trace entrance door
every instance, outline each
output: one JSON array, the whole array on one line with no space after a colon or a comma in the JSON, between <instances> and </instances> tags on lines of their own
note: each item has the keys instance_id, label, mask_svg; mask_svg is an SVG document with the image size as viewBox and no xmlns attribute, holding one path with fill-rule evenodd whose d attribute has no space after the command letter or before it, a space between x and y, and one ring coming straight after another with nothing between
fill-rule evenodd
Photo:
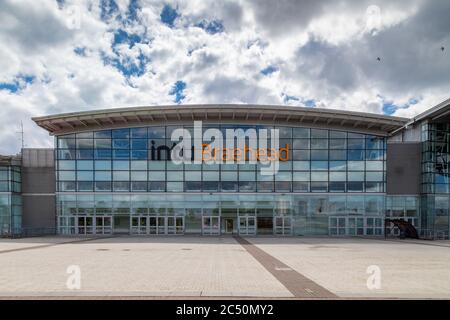
<instances>
[{"instance_id":1,"label":"entrance door","mask_svg":"<svg viewBox=\"0 0 450 320\"><path fill-rule=\"evenodd\" d=\"M202 219L202 235L220 235L220 217L218 216L203 216Z\"/></svg>"},{"instance_id":2,"label":"entrance door","mask_svg":"<svg viewBox=\"0 0 450 320\"><path fill-rule=\"evenodd\" d=\"M149 219L149 234L157 234L158 230L157 223L157 217L155 216L151 216L147 218Z\"/></svg>"},{"instance_id":3,"label":"entrance door","mask_svg":"<svg viewBox=\"0 0 450 320\"><path fill-rule=\"evenodd\" d=\"M96 216L95 219L95 233L98 234L111 234L112 232L112 217L110 216Z\"/></svg>"},{"instance_id":4,"label":"entrance door","mask_svg":"<svg viewBox=\"0 0 450 320\"><path fill-rule=\"evenodd\" d=\"M256 216L252 215L246 215L242 216L238 216L238 229L239 235L255 235L256 233Z\"/></svg>"},{"instance_id":5,"label":"entrance door","mask_svg":"<svg viewBox=\"0 0 450 320\"><path fill-rule=\"evenodd\" d=\"M131 217L131 231L130 229L131 234L147 234L147 222L148 218L145 216L137 216L135 217Z\"/></svg>"},{"instance_id":6,"label":"entrance door","mask_svg":"<svg viewBox=\"0 0 450 320\"><path fill-rule=\"evenodd\" d=\"M78 216L77 219L77 233L80 234L93 234L94 232L93 221L93 217L89 216Z\"/></svg>"},{"instance_id":7,"label":"entrance door","mask_svg":"<svg viewBox=\"0 0 450 320\"><path fill-rule=\"evenodd\" d=\"M166 222L167 220L167 234L183 234L184 232L184 217L182 216L168 216Z\"/></svg>"},{"instance_id":8,"label":"entrance door","mask_svg":"<svg viewBox=\"0 0 450 320\"><path fill-rule=\"evenodd\" d=\"M162 216L157 216L156 220L157 222L157 234L166 234L166 217Z\"/></svg>"},{"instance_id":9,"label":"entrance door","mask_svg":"<svg viewBox=\"0 0 450 320\"><path fill-rule=\"evenodd\" d=\"M226 218L225 220L224 218L225 232L227 234L232 234L233 232L234 226L234 222L232 218Z\"/></svg>"},{"instance_id":10,"label":"entrance door","mask_svg":"<svg viewBox=\"0 0 450 320\"><path fill-rule=\"evenodd\" d=\"M382 218L377 216L371 217L353 217L329 217L329 235L336 236L343 236L347 235L352 236L378 236L383 235L383 222Z\"/></svg>"},{"instance_id":11,"label":"entrance door","mask_svg":"<svg viewBox=\"0 0 450 320\"><path fill-rule=\"evenodd\" d=\"M275 216L273 219L273 231L275 235L292 235L292 217L290 216Z\"/></svg>"}]
</instances>

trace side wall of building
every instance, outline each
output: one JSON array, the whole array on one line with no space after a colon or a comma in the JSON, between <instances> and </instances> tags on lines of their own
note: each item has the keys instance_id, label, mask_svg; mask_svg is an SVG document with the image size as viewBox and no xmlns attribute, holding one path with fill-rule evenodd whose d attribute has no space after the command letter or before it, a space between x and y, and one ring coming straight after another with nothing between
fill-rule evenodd
<instances>
[{"instance_id":1,"label":"side wall of building","mask_svg":"<svg viewBox=\"0 0 450 320\"><path fill-rule=\"evenodd\" d=\"M55 182L54 149L22 149L22 184L23 212L22 225L26 233L50 233L55 230L56 226L55 192L56 188Z\"/></svg>"},{"instance_id":2,"label":"side wall of building","mask_svg":"<svg viewBox=\"0 0 450 320\"><path fill-rule=\"evenodd\" d=\"M386 171L387 179L387 195L417 195L421 193L420 187L421 183L421 142L415 142L393 143L392 142L387 144L387 167Z\"/></svg>"}]
</instances>

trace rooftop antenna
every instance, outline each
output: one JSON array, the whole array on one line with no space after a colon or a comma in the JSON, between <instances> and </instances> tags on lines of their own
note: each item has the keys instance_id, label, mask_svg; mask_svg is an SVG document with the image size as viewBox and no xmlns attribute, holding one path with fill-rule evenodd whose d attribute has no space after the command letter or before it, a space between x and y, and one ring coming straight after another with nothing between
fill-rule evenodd
<instances>
[{"instance_id":1,"label":"rooftop antenna","mask_svg":"<svg viewBox=\"0 0 450 320\"><path fill-rule=\"evenodd\" d=\"M21 125L20 129L22 129L18 132L16 132L21 134L21 148L22 150L25 146L24 139L24 135L23 122L21 119Z\"/></svg>"}]
</instances>

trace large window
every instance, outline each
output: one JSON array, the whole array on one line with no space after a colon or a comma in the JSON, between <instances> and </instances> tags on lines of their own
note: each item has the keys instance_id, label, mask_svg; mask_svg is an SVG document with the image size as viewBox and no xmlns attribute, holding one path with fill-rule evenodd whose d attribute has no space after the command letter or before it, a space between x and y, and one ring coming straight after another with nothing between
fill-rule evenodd
<instances>
[{"instance_id":1,"label":"large window","mask_svg":"<svg viewBox=\"0 0 450 320\"><path fill-rule=\"evenodd\" d=\"M385 164L386 142L383 137L340 131L321 129L278 127L280 134L280 148L286 148L286 155L289 160L280 162L278 173L273 176L260 175L261 164L253 165L221 164L223 165L175 164L170 161L170 151L174 144L170 140L171 132L178 127L160 127L151 127L116 129L59 136L57 142L58 191L69 191L121 192L128 191L151 192L269 192L328 193L362 192L385 193ZM259 129L255 126L236 127L228 126L218 126L222 132L228 128ZM442 184L448 185L448 180L442 174L433 178Z\"/></svg>"}]
</instances>

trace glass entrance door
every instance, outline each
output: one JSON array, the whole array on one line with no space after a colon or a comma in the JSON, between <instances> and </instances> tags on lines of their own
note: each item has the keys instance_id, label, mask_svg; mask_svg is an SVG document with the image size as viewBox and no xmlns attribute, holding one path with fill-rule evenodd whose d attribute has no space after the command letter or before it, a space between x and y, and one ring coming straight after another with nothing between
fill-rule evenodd
<instances>
[{"instance_id":1,"label":"glass entrance door","mask_svg":"<svg viewBox=\"0 0 450 320\"><path fill-rule=\"evenodd\" d=\"M233 218L225 218L224 221L224 230L226 234L232 234L233 232L234 226L234 222Z\"/></svg>"},{"instance_id":2,"label":"glass entrance door","mask_svg":"<svg viewBox=\"0 0 450 320\"><path fill-rule=\"evenodd\" d=\"M272 219L274 219L273 226L274 230L273 230L275 235L292 235L292 217L290 216L286 216L282 215L284 216L276 216Z\"/></svg>"},{"instance_id":3,"label":"glass entrance door","mask_svg":"<svg viewBox=\"0 0 450 320\"><path fill-rule=\"evenodd\" d=\"M184 216L140 216L136 217L131 217L131 234L158 234L162 235L171 234L184 234Z\"/></svg>"},{"instance_id":4,"label":"glass entrance door","mask_svg":"<svg viewBox=\"0 0 450 320\"><path fill-rule=\"evenodd\" d=\"M148 227L147 226L148 217L144 216L139 216L135 217L131 217L131 228L130 233L133 234L147 234Z\"/></svg>"},{"instance_id":5,"label":"glass entrance door","mask_svg":"<svg viewBox=\"0 0 450 320\"><path fill-rule=\"evenodd\" d=\"M252 215L246 215L242 216L238 216L238 229L239 235L255 235L256 233L256 216Z\"/></svg>"},{"instance_id":6,"label":"glass entrance door","mask_svg":"<svg viewBox=\"0 0 450 320\"><path fill-rule=\"evenodd\" d=\"M93 221L93 217L91 216L78 216L77 219L77 233L80 234L93 234L94 232Z\"/></svg>"},{"instance_id":7,"label":"glass entrance door","mask_svg":"<svg viewBox=\"0 0 450 320\"><path fill-rule=\"evenodd\" d=\"M202 235L220 235L220 217L218 216L203 216L202 219Z\"/></svg>"},{"instance_id":8,"label":"glass entrance door","mask_svg":"<svg viewBox=\"0 0 450 320\"><path fill-rule=\"evenodd\" d=\"M95 234L111 234L112 232L112 217L110 216L96 216L95 219Z\"/></svg>"},{"instance_id":9,"label":"glass entrance door","mask_svg":"<svg viewBox=\"0 0 450 320\"><path fill-rule=\"evenodd\" d=\"M184 232L184 217L182 216L168 216L166 220L167 226L167 234L183 234Z\"/></svg>"},{"instance_id":10,"label":"glass entrance door","mask_svg":"<svg viewBox=\"0 0 450 320\"><path fill-rule=\"evenodd\" d=\"M383 235L383 219L380 217L353 217L329 217L329 235L334 236L378 236Z\"/></svg>"}]
</instances>

